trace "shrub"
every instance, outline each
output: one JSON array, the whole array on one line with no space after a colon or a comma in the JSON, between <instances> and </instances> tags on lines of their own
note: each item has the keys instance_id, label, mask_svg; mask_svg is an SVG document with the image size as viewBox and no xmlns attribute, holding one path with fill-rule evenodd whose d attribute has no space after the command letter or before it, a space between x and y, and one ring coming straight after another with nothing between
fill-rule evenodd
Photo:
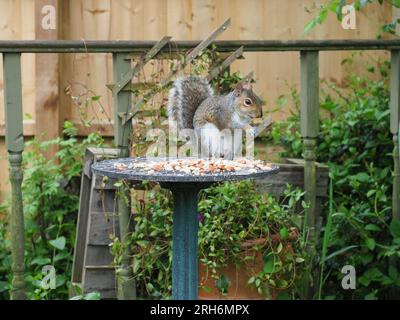
<instances>
[{"instance_id":1,"label":"shrub","mask_svg":"<svg viewBox=\"0 0 400 320\"><path fill-rule=\"evenodd\" d=\"M98 145L102 143L101 137L96 134L91 134L79 143L77 136L77 131L70 122L66 122L63 131L65 138L59 138L49 141L40 142L35 139L26 143L26 150L23 154L23 160L24 178L22 188L24 205L26 250L25 252L26 278L28 286L28 298L33 299L62 299L68 297L68 287L71 274L71 269L75 236L75 230L79 199L79 178L81 173L83 157L85 148L90 145ZM12 275L11 268L10 241L6 228L1 228L0 233L0 256L3 263L0 267L0 291L5 299L11 286ZM43 277L42 270L43 265L51 265L55 267L56 275L56 289L42 289L41 282ZM51 146L57 146L58 150L55 157L51 159L45 159L44 152Z\"/></svg>"},{"instance_id":2,"label":"shrub","mask_svg":"<svg viewBox=\"0 0 400 320\"><path fill-rule=\"evenodd\" d=\"M389 128L389 90L388 86L389 64L385 62L379 62L369 67L365 76L349 75L342 89L333 84L326 82L320 103L321 115L321 128L317 144L317 161L329 164L330 176L333 181L333 202L332 223L329 238L329 252L324 262L326 266L326 280L324 284L325 296L331 298L363 298L367 299L388 298L393 290L400 286L400 276L388 258L398 259L400 254L399 226L395 222L391 224L392 179L391 170L393 163L392 157L393 143ZM286 146L282 156L301 157L302 145L299 127L298 98L294 91L296 110L286 121L275 126L273 132L274 142ZM340 271L343 265L354 265L357 273L357 290L342 290L340 284L343 275ZM351 59L343 62L352 63Z\"/></svg>"}]
</instances>

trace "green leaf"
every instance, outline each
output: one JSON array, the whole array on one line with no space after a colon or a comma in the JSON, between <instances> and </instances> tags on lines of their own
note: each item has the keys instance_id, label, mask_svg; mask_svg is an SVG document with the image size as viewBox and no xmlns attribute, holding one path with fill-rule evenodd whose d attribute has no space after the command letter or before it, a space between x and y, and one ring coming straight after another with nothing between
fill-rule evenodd
<instances>
[{"instance_id":1,"label":"green leaf","mask_svg":"<svg viewBox=\"0 0 400 320\"><path fill-rule=\"evenodd\" d=\"M390 224L390 231L391 233L394 238L400 238L400 220L394 219L393 219Z\"/></svg>"},{"instance_id":2,"label":"green leaf","mask_svg":"<svg viewBox=\"0 0 400 320\"><path fill-rule=\"evenodd\" d=\"M305 25L303 32L303 35L306 35L309 31L315 27L317 23L317 19L314 19L312 20L308 23Z\"/></svg>"},{"instance_id":3,"label":"green leaf","mask_svg":"<svg viewBox=\"0 0 400 320\"><path fill-rule=\"evenodd\" d=\"M149 242L150 241L144 240L139 240L135 242L137 243L137 244L142 247L145 248L148 246Z\"/></svg>"},{"instance_id":4,"label":"green leaf","mask_svg":"<svg viewBox=\"0 0 400 320\"><path fill-rule=\"evenodd\" d=\"M336 256L344 253L354 248L359 247L355 245L351 245L336 251L325 257L325 259L321 262L324 262Z\"/></svg>"},{"instance_id":5,"label":"green leaf","mask_svg":"<svg viewBox=\"0 0 400 320\"><path fill-rule=\"evenodd\" d=\"M57 249L62 250L64 250L66 242L65 236L64 238L63 236L49 241L50 245L51 245Z\"/></svg>"},{"instance_id":6,"label":"green leaf","mask_svg":"<svg viewBox=\"0 0 400 320\"><path fill-rule=\"evenodd\" d=\"M223 274L222 274L216 282L216 284L215 282L217 288L221 293L226 294L231 283L228 277Z\"/></svg>"},{"instance_id":7,"label":"green leaf","mask_svg":"<svg viewBox=\"0 0 400 320\"><path fill-rule=\"evenodd\" d=\"M213 290L209 287L204 285L200 288L203 290L207 293L211 293L212 291Z\"/></svg>"},{"instance_id":8,"label":"green leaf","mask_svg":"<svg viewBox=\"0 0 400 320\"><path fill-rule=\"evenodd\" d=\"M392 266L389 266L389 270L388 273L390 278L394 281L396 281L398 278L398 272L396 268Z\"/></svg>"},{"instance_id":9,"label":"green leaf","mask_svg":"<svg viewBox=\"0 0 400 320\"><path fill-rule=\"evenodd\" d=\"M279 291L277 298L277 300L291 300L291 298L290 293L285 290L283 291Z\"/></svg>"},{"instance_id":10,"label":"green leaf","mask_svg":"<svg viewBox=\"0 0 400 320\"><path fill-rule=\"evenodd\" d=\"M40 265L38 266L46 265L51 263L51 259L49 258L39 257L32 260L31 265Z\"/></svg>"},{"instance_id":11,"label":"green leaf","mask_svg":"<svg viewBox=\"0 0 400 320\"><path fill-rule=\"evenodd\" d=\"M364 172L361 172L357 174L353 177L357 180L361 182L365 182L369 181L370 177L369 175Z\"/></svg>"},{"instance_id":12,"label":"green leaf","mask_svg":"<svg viewBox=\"0 0 400 320\"><path fill-rule=\"evenodd\" d=\"M100 300L101 296L100 298L100 293L98 292L91 292L89 293L84 296L84 300Z\"/></svg>"},{"instance_id":13,"label":"green leaf","mask_svg":"<svg viewBox=\"0 0 400 320\"><path fill-rule=\"evenodd\" d=\"M367 238L365 242L365 246L366 245L368 249L373 250L375 247L376 243L374 239L372 238Z\"/></svg>"},{"instance_id":14,"label":"green leaf","mask_svg":"<svg viewBox=\"0 0 400 320\"><path fill-rule=\"evenodd\" d=\"M277 248L277 252L278 254L282 252L281 251L283 250L283 244L280 242Z\"/></svg>"},{"instance_id":15,"label":"green leaf","mask_svg":"<svg viewBox=\"0 0 400 320\"><path fill-rule=\"evenodd\" d=\"M264 262L263 272L267 274L273 273L275 268L275 256L276 255L270 254L266 257L264 258L265 264Z\"/></svg>"},{"instance_id":16,"label":"green leaf","mask_svg":"<svg viewBox=\"0 0 400 320\"><path fill-rule=\"evenodd\" d=\"M6 291L10 289L10 284L9 286L8 282L4 281L0 281L0 293Z\"/></svg>"},{"instance_id":17,"label":"green leaf","mask_svg":"<svg viewBox=\"0 0 400 320\"><path fill-rule=\"evenodd\" d=\"M305 259L300 257L297 257L295 260L296 263L301 263L305 261Z\"/></svg>"},{"instance_id":18,"label":"green leaf","mask_svg":"<svg viewBox=\"0 0 400 320\"><path fill-rule=\"evenodd\" d=\"M284 227L280 229L280 237L285 240L286 239L288 238L289 234L289 232L287 228L285 227Z\"/></svg>"},{"instance_id":19,"label":"green leaf","mask_svg":"<svg viewBox=\"0 0 400 320\"><path fill-rule=\"evenodd\" d=\"M136 274L139 269L141 262L141 260L135 257L133 259L133 273Z\"/></svg>"},{"instance_id":20,"label":"green leaf","mask_svg":"<svg viewBox=\"0 0 400 320\"><path fill-rule=\"evenodd\" d=\"M391 4L397 8L400 8L400 0L392 0L391 3Z\"/></svg>"},{"instance_id":21,"label":"green leaf","mask_svg":"<svg viewBox=\"0 0 400 320\"><path fill-rule=\"evenodd\" d=\"M248 284L251 284L255 282L255 278L253 275L250 279L249 277Z\"/></svg>"},{"instance_id":22,"label":"green leaf","mask_svg":"<svg viewBox=\"0 0 400 320\"><path fill-rule=\"evenodd\" d=\"M381 231L381 228L378 226L374 224L368 224L365 226L365 230L372 231Z\"/></svg>"}]
</instances>

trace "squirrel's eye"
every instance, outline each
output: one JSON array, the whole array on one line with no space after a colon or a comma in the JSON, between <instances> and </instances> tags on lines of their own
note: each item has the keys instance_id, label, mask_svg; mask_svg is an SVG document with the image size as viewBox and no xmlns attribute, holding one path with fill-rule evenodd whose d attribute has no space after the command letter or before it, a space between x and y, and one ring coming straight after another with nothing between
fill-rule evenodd
<instances>
[{"instance_id":1,"label":"squirrel's eye","mask_svg":"<svg viewBox=\"0 0 400 320\"><path fill-rule=\"evenodd\" d=\"M253 105L252 104L252 100L248 98L247 97L244 101L244 105L247 106Z\"/></svg>"}]
</instances>

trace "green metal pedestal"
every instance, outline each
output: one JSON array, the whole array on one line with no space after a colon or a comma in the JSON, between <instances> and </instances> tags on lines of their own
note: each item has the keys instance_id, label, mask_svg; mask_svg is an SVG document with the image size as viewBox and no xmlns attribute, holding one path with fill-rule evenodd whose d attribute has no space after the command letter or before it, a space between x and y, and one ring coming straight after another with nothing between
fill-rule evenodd
<instances>
[{"instance_id":1,"label":"green metal pedestal","mask_svg":"<svg viewBox=\"0 0 400 320\"><path fill-rule=\"evenodd\" d=\"M162 183L161 186L172 191L174 201L173 224L173 240L172 247L173 251L172 276L172 296L173 300L196 300L198 297L198 227L199 223L198 216L198 194L201 189L211 186L211 183L194 183L177 182L173 183Z\"/></svg>"}]
</instances>

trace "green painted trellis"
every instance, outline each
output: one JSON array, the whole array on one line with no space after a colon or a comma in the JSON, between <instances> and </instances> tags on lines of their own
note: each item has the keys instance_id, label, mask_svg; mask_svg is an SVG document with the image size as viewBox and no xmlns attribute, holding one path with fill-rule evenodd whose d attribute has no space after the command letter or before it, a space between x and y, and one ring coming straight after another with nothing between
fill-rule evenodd
<instances>
[{"instance_id":1,"label":"green painted trellis","mask_svg":"<svg viewBox=\"0 0 400 320\"><path fill-rule=\"evenodd\" d=\"M125 59L127 53L146 53L158 43L151 41L78 41L54 40L56 41L0 41L0 51L3 55L4 89L6 133L6 143L9 156L12 197L10 221L11 225L13 286L11 294L12 299L26 299L24 275L24 224L21 185L22 181L22 171L21 167L23 147L22 105L21 62L21 53L57 53L100 52L113 54L114 77L116 82L131 71L129 62ZM318 135L319 111L318 94L319 90L318 59L319 51L338 50L391 50L391 99L390 103L391 119L390 129L393 136L394 147L393 154L394 163L393 174L393 200L392 213L394 219L400 219L400 181L398 137L399 133L400 105L400 40L324 40L276 41L253 40L243 41L213 41L219 52L233 52L243 46L243 51L261 52L270 51L300 51L301 75L301 133L303 138L305 166L304 179L306 198L310 205L307 211L306 224L315 234L316 215L315 211L316 187L315 161L316 157L316 139ZM129 123L117 115L121 112L125 113L130 110L129 92L116 90L114 95L115 109L115 143L121 150L121 156L126 156L128 149ZM190 49L199 45L199 41L181 41L173 42L169 38L158 52L165 54L170 54ZM126 218L129 210L122 200L118 211ZM129 228L129 223L125 219L125 227ZM128 278L130 274L122 274Z\"/></svg>"}]
</instances>

